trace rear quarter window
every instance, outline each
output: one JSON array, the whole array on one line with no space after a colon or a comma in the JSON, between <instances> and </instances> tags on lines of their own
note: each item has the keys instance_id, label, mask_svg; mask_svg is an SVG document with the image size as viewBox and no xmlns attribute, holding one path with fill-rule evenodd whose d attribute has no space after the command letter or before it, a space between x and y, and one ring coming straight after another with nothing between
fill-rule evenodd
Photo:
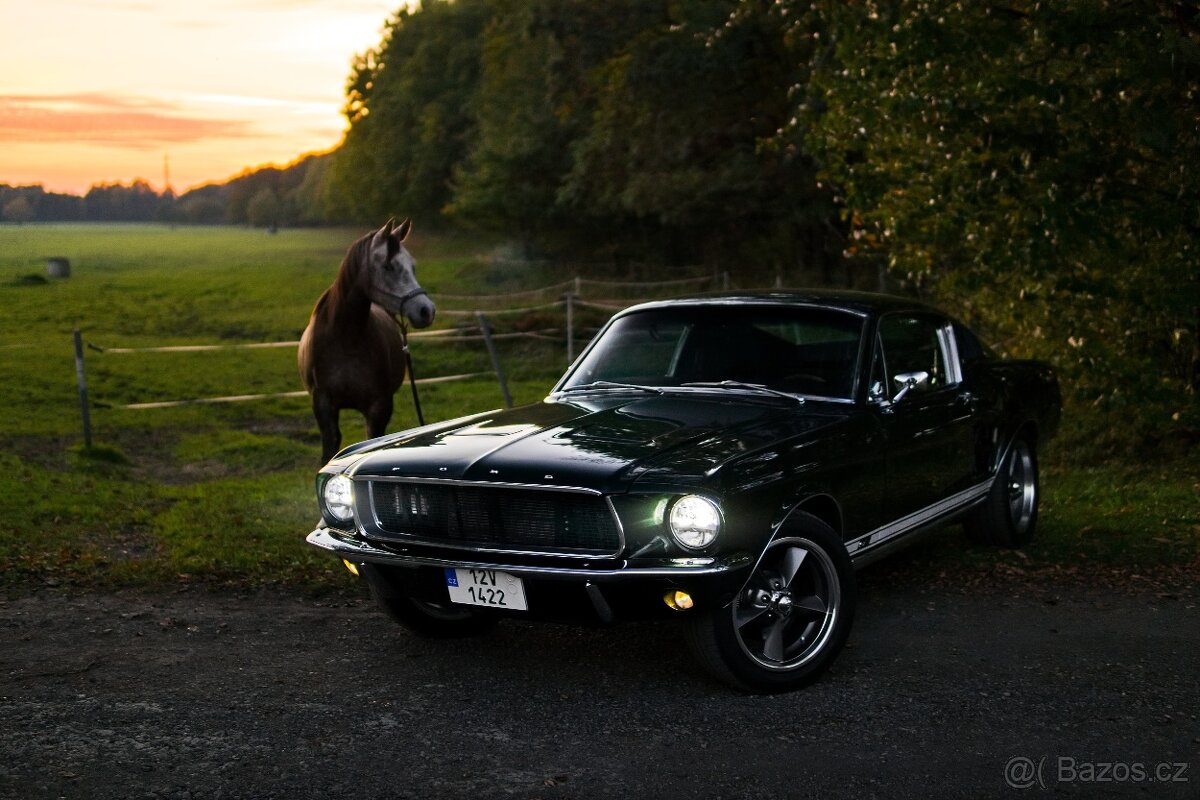
<instances>
[{"instance_id":1,"label":"rear quarter window","mask_svg":"<svg viewBox=\"0 0 1200 800\"><path fill-rule=\"evenodd\" d=\"M954 322L953 326L960 359L964 364L986 357L993 357L992 351L983 344L975 334L960 323Z\"/></svg>"}]
</instances>

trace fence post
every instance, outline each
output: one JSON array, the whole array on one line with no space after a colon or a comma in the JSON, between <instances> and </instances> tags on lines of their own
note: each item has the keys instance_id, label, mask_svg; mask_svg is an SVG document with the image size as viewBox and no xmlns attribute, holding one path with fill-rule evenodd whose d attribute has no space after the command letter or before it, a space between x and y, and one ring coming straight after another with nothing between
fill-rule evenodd
<instances>
[{"instance_id":1,"label":"fence post","mask_svg":"<svg viewBox=\"0 0 1200 800\"><path fill-rule=\"evenodd\" d=\"M511 408L513 404L511 397L492 336L492 330L482 311L476 310L476 315L494 370L504 398L506 407Z\"/></svg>"},{"instance_id":2,"label":"fence post","mask_svg":"<svg viewBox=\"0 0 1200 800\"><path fill-rule=\"evenodd\" d=\"M80 329L75 328L73 332L76 374L81 413L85 447L89 449L92 447L92 436L89 405L84 365L84 353Z\"/></svg>"},{"instance_id":3,"label":"fence post","mask_svg":"<svg viewBox=\"0 0 1200 800\"><path fill-rule=\"evenodd\" d=\"M574 317L574 293L568 292L565 297L566 311L566 329L567 363L569 366L574 360L574 331L573 327Z\"/></svg>"},{"instance_id":4,"label":"fence post","mask_svg":"<svg viewBox=\"0 0 1200 800\"><path fill-rule=\"evenodd\" d=\"M581 280L580 276L575 276L574 281L574 294L577 296L581 296L582 292L582 287Z\"/></svg>"},{"instance_id":5,"label":"fence post","mask_svg":"<svg viewBox=\"0 0 1200 800\"><path fill-rule=\"evenodd\" d=\"M724 291L728 291L730 287L730 276L728 271L722 271L722 288Z\"/></svg>"}]
</instances>

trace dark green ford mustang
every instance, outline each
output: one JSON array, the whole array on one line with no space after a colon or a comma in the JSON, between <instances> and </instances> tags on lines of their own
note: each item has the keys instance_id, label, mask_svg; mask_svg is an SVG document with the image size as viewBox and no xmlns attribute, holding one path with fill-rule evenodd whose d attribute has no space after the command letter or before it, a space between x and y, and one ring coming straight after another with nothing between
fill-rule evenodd
<instances>
[{"instance_id":1,"label":"dark green ford mustang","mask_svg":"<svg viewBox=\"0 0 1200 800\"><path fill-rule=\"evenodd\" d=\"M1038 508L1037 448L1054 434L1061 411L1056 377L1045 364L1000 359L953 318L915 302L881 295L809 292L696 298L643 304L618 313L541 403L449 421L364 442L341 452L320 471L316 485L323 520L307 541L339 556L397 621L419 633L444 638L477 633L504 615L602 622L655 615L678 617L702 666L729 684L756 691L781 691L806 684L828 667L846 641L855 606L854 570L936 524L961 517L972 540L1018 547L1034 533Z\"/></svg>"}]
</instances>

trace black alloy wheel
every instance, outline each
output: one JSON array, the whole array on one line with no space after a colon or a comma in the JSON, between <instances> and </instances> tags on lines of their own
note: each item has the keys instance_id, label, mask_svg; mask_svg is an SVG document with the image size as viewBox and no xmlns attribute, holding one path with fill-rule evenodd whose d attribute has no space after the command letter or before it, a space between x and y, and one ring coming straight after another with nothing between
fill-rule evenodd
<instances>
[{"instance_id":1,"label":"black alloy wheel","mask_svg":"<svg viewBox=\"0 0 1200 800\"><path fill-rule=\"evenodd\" d=\"M700 663L715 677L735 687L758 692L777 692L798 688L816 679L834 660L844 644L852 623L856 597L853 567L840 537L821 520L806 514L796 514L767 547L746 585L730 605L693 621L687 638Z\"/></svg>"}]
</instances>

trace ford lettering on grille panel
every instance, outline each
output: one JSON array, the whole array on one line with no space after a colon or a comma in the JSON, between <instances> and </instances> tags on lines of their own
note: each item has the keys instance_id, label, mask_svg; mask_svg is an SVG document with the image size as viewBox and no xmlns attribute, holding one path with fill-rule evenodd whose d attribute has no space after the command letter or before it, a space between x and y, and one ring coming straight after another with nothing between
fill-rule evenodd
<instances>
[{"instance_id":1,"label":"ford lettering on grille panel","mask_svg":"<svg viewBox=\"0 0 1200 800\"><path fill-rule=\"evenodd\" d=\"M370 496L375 519L382 534L437 544L537 552L589 555L612 555L620 549L620 531L605 499L592 495L562 491L423 483L371 481Z\"/></svg>"}]
</instances>

